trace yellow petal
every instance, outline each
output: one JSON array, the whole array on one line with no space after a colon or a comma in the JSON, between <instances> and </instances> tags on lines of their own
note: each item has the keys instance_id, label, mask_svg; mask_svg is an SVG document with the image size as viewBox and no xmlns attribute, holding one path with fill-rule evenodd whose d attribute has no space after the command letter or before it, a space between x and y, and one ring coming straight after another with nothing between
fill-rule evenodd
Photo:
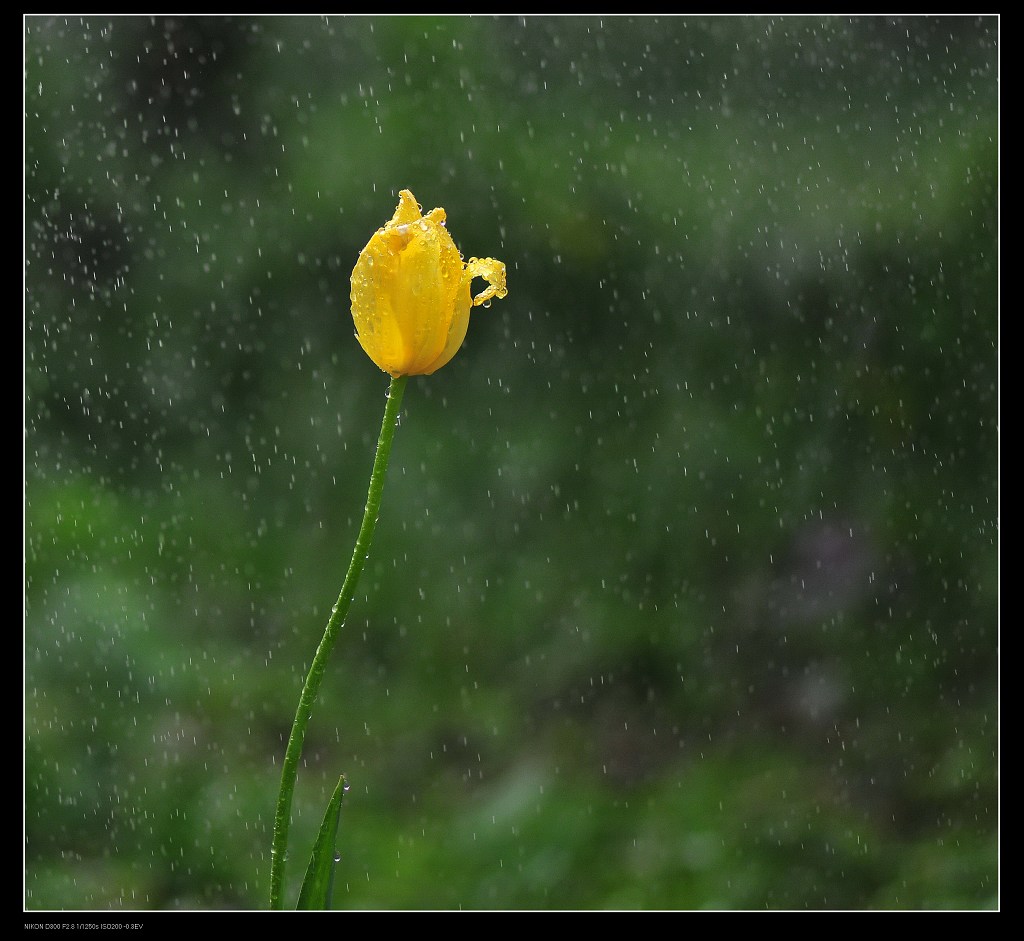
<instances>
[{"instance_id":1,"label":"yellow petal","mask_svg":"<svg viewBox=\"0 0 1024 941\"><path fill-rule=\"evenodd\" d=\"M505 266L497 260L472 258L467 266L445 226L446 212L439 207L424 216L410 190L402 190L393 218L373 235L359 256L351 278L352 314L359 342L375 364L393 376L431 374L449 361L462 345L467 331L470 307L506 295ZM470 283L475 276L488 280L488 288L471 300Z\"/></svg>"},{"instance_id":2,"label":"yellow petal","mask_svg":"<svg viewBox=\"0 0 1024 941\"><path fill-rule=\"evenodd\" d=\"M506 269L504 263L492 258L479 258L471 257L466 267L466 273L469 279L480 277L488 281L488 288L473 298L473 306L478 306L485 303L494 297L501 299L507 295L506 278Z\"/></svg>"}]
</instances>

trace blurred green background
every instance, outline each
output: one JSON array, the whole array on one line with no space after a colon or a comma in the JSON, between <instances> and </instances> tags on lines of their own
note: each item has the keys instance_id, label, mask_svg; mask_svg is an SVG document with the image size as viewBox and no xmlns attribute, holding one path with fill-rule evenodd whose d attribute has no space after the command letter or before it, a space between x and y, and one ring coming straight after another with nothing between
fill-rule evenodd
<instances>
[{"instance_id":1,"label":"blurred green background","mask_svg":"<svg viewBox=\"0 0 1024 941\"><path fill-rule=\"evenodd\" d=\"M376 17L27 17L25 25L25 908L232 909L267 905L271 821L285 739L306 669L342 580L358 525L388 381L356 344L347 281L358 252L409 187L426 210L441 205L463 255L493 255L508 264L509 298L475 311L464 350L436 376L410 380L369 562L313 717L297 789L287 896L293 901L321 815L340 772L352 781L341 817L337 908L981 908L998 906L998 18Z\"/></svg>"}]
</instances>

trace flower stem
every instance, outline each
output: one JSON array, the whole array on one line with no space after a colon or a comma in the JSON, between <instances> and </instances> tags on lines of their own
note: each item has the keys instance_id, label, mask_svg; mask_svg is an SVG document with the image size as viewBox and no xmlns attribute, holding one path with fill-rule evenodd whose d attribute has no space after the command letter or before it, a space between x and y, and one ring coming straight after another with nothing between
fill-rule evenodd
<instances>
[{"instance_id":1,"label":"flower stem","mask_svg":"<svg viewBox=\"0 0 1024 941\"><path fill-rule=\"evenodd\" d=\"M281 909L292 801L305 734L330 656L340 630L346 619L356 587L367 557L375 528L381 503L384 481L399 410L408 377L402 376L391 380L369 485L365 509L348 570L336 604L333 608L322 638L315 654L302 690L288 741L282 769L281 784L275 812L271 863L270 909Z\"/></svg>"}]
</instances>

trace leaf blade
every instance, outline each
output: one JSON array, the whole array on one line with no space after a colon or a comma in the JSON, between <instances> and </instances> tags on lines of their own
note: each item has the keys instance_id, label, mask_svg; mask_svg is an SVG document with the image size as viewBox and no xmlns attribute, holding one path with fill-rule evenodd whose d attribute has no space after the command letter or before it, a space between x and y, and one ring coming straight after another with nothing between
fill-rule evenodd
<instances>
[{"instance_id":1,"label":"leaf blade","mask_svg":"<svg viewBox=\"0 0 1024 941\"><path fill-rule=\"evenodd\" d=\"M333 885L334 869L336 862L336 841L344 792L349 788L345 776L341 775L327 808L316 840L314 845L296 906L296 910L326 910L330 908Z\"/></svg>"}]
</instances>

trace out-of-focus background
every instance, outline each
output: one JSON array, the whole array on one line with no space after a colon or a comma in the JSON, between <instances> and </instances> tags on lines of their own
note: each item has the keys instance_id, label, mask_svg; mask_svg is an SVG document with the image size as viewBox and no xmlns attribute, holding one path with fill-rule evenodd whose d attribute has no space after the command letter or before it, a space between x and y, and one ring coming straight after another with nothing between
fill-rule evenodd
<instances>
[{"instance_id":1,"label":"out-of-focus background","mask_svg":"<svg viewBox=\"0 0 1024 941\"><path fill-rule=\"evenodd\" d=\"M361 514L388 381L354 341L347 282L358 252L409 187L426 210L441 205L463 255L493 255L508 264L509 297L474 311L466 347L438 374L409 381L371 556L312 720L296 800L287 896L292 903L320 817L341 771L352 783L340 819L337 908L980 908L998 906L998 242L998 18L496 17L28 17L25 21L25 908L224 909L265 907L279 766L303 676L341 583Z\"/></svg>"}]
</instances>

